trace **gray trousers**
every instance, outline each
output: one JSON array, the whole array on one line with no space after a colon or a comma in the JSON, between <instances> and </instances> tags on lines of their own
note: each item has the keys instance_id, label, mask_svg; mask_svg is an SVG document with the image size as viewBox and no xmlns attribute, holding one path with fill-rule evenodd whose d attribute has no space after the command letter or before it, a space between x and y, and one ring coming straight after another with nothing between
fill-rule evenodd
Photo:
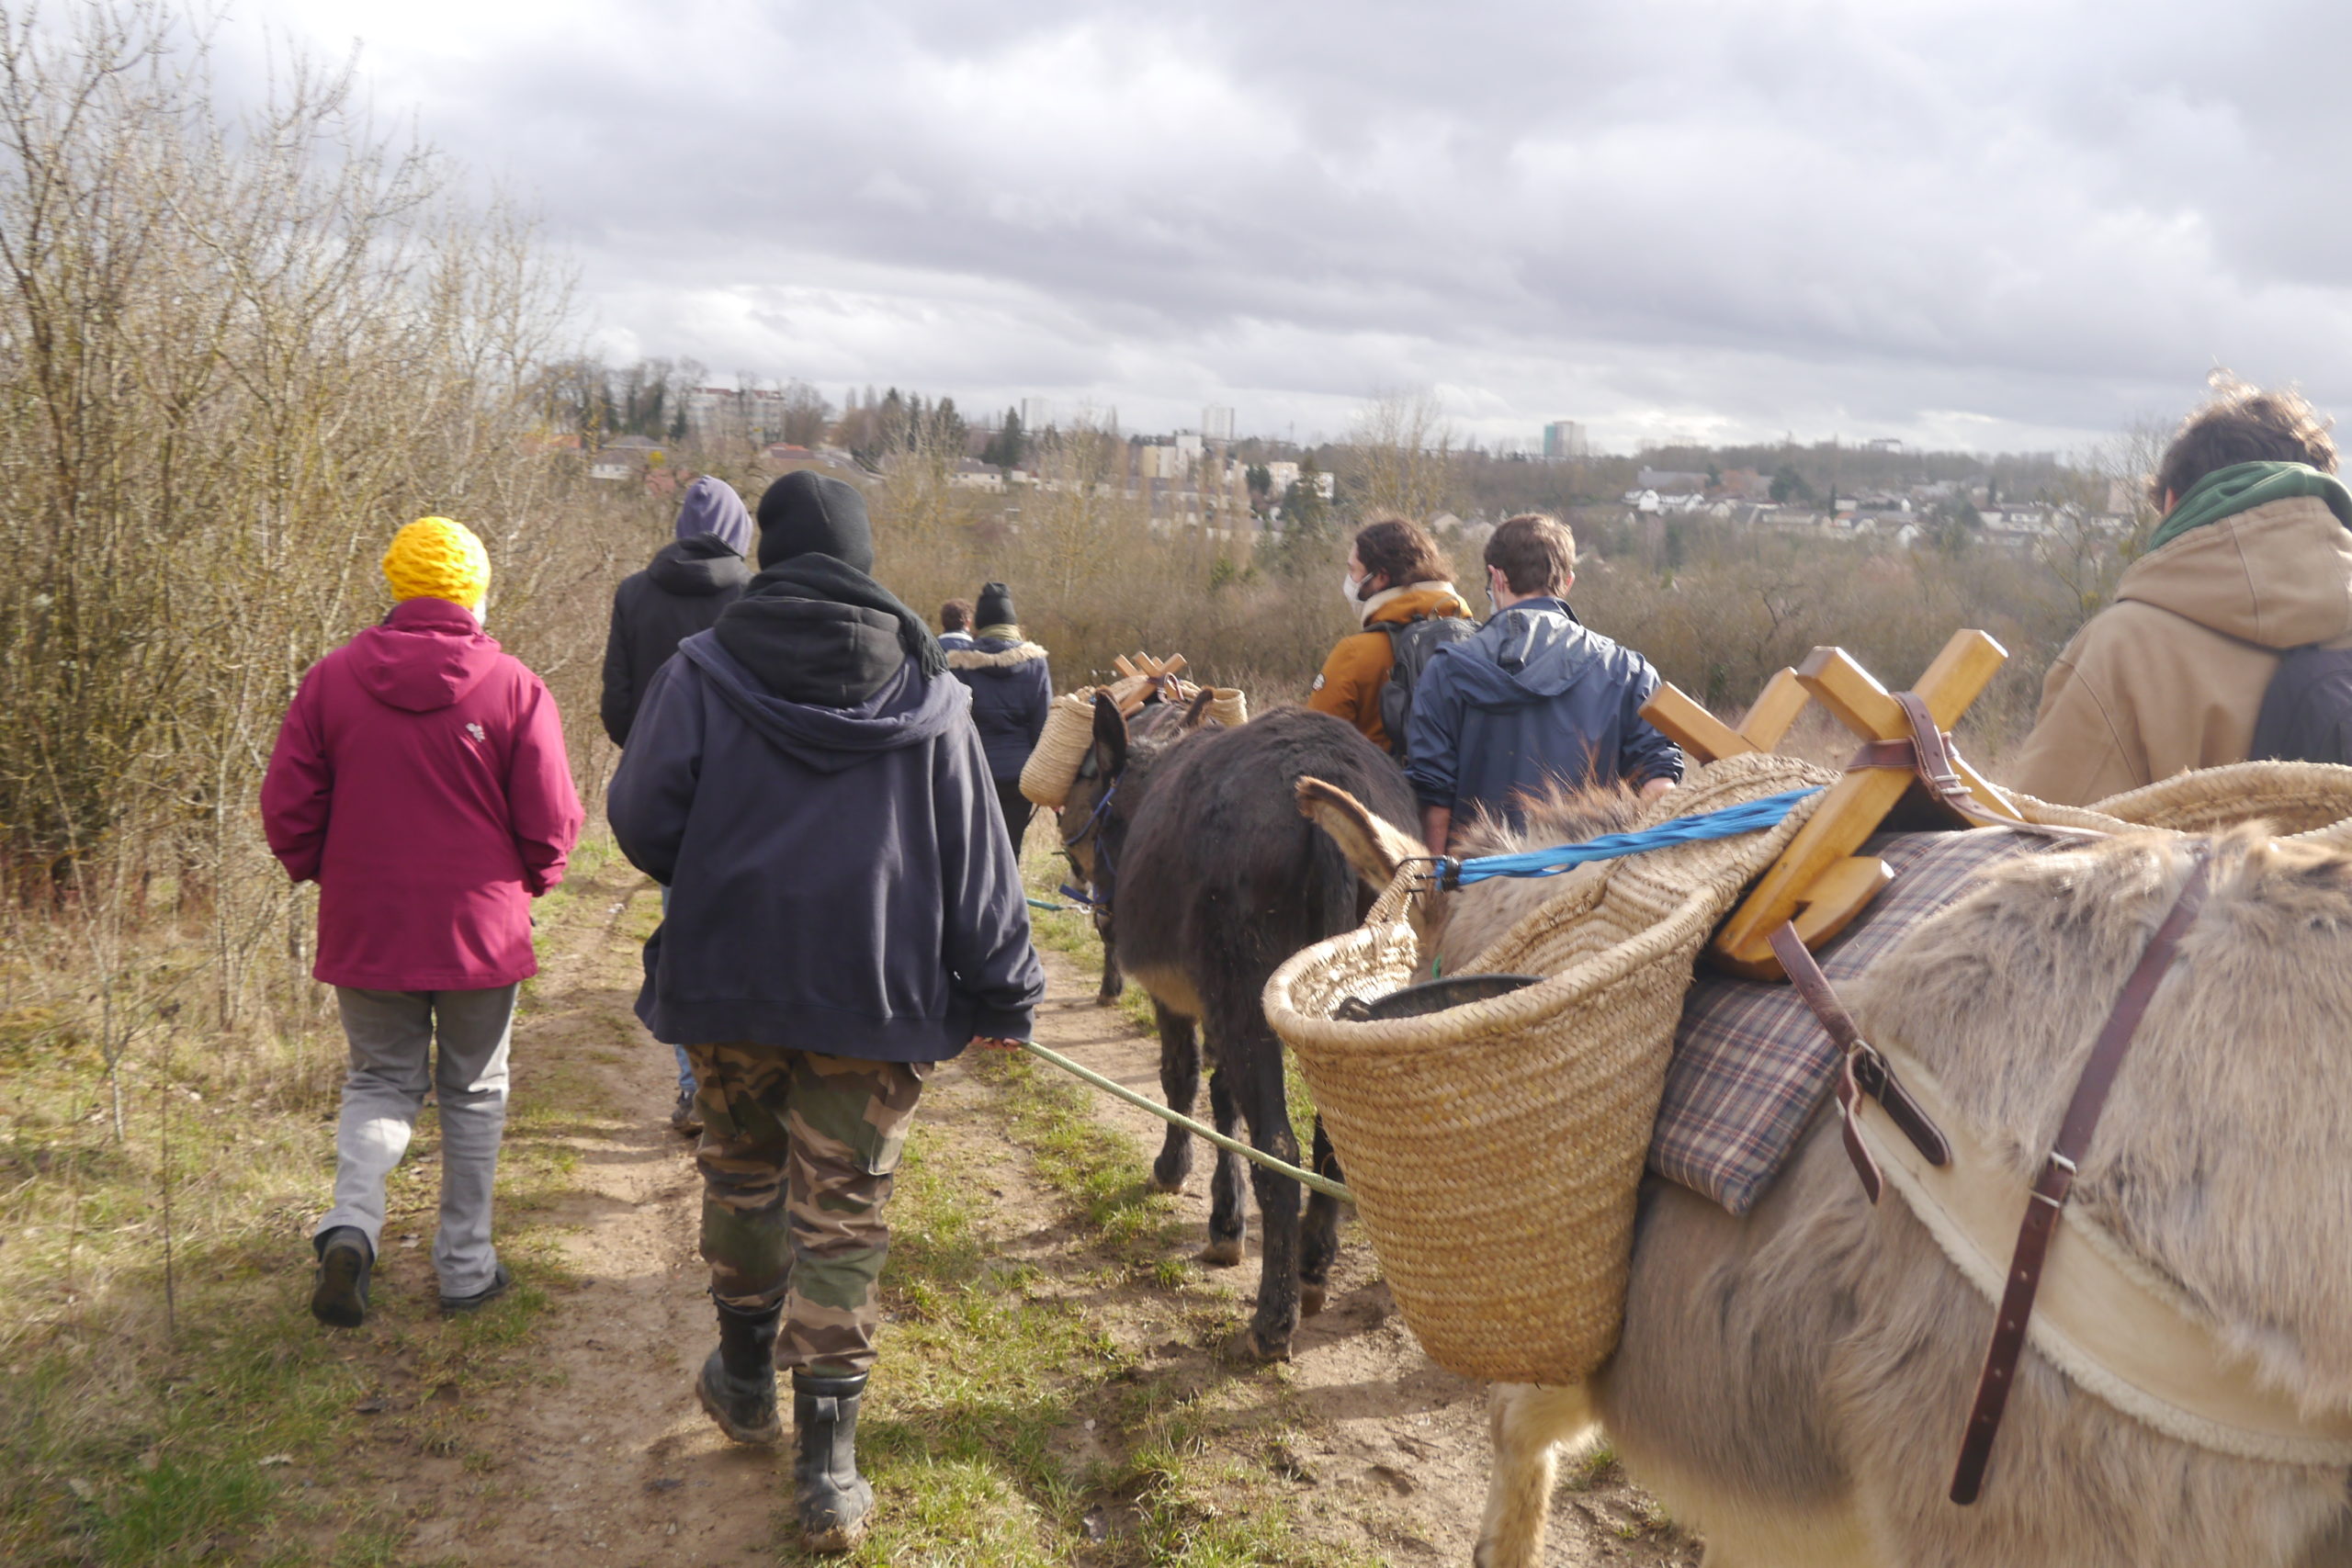
<instances>
[{"instance_id":1,"label":"gray trousers","mask_svg":"<svg viewBox=\"0 0 2352 1568\"><path fill-rule=\"evenodd\" d=\"M470 1295L491 1285L498 1260L491 1240L492 1189L506 1110L509 1040L519 987L483 989L404 992L337 987L337 1000L351 1055L338 1126L334 1204L314 1227L314 1235L343 1225L361 1229L374 1250L380 1250L388 1174L402 1159L429 1083L436 1089L442 1143L442 1175L439 1222L433 1252L442 1295Z\"/></svg>"}]
</instances>

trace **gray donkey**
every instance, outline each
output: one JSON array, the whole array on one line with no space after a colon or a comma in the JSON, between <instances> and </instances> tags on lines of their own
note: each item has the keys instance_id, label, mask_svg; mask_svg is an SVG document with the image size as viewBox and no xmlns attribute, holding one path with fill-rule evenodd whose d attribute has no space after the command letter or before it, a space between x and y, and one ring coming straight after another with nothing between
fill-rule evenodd
<instances>
[{"instance_id":1,"label":"gray donkey","mask_svg":"<svg viewBox=\"0 0 2352 1568\"><path fill-rule=\"evenodd\" d=\"M1817 1116L1771 1191L1743 1219L1679 1187L1652 1179L1644 1191L1622 1343L1609 1362L1579 1386L1498 1388L1494 1411L1495 1468L1476 1559L1483 1568L1532 1568L1540 1559L1558 1446L1608 1435L1629 1471L1707 1538L1710 1568L2312 1568L2352 1566L2351 1464L2255 1459L2184 1440L2119 1409L2030 1348L2017 1372L1982 1499L1963 1508L1945 1495L1995 1313L1896 1192L1870 1204L1827 1115ZM2352 856L2241 829L2206 841L2143 834L2009 862L1984 874L1981 887L1913 931L1845 996L1864 1035L1921 1063L2002 1171L2024 1183L2040 1168L2092 1040L2203 844L2211 857L2211 890L2125 1061L2066 1212L2104 1230L2220 1344L2216 1366L2294 1406L2323 1436L2352 1430ZM1542 889L1492 881L1443 898L1430 933L1448 974L1460 972ZM1374 880L1419 847L1359 808L1309 786L1300 803ZM1491 833L1472 852L1493 852L1578 836L1540 818L1521 841Z\"/></svg>"}]
</instances>

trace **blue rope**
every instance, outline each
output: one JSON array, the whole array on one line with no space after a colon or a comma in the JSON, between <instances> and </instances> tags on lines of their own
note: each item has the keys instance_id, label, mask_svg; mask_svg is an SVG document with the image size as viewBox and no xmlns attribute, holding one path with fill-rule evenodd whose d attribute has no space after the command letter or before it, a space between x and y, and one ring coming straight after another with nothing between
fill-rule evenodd
<instances>
[{"instance_id":1,"label":"blue rope","mask_svg":"<svg viewBox=\"0 0 2352 1568\"><path fill-rule=\"evenodd\" d=\"M1684 843L1723 839L1767 829L1781 822L1800 800L1819 792L1815 787L1781 793L1724 809L1672 819L1638 831L1604 835L1577 844L1443 863L1440 880L1448 887L1500 876L1534 877L1555 875L1581 864Z\"/></svg>"}]
</instances>

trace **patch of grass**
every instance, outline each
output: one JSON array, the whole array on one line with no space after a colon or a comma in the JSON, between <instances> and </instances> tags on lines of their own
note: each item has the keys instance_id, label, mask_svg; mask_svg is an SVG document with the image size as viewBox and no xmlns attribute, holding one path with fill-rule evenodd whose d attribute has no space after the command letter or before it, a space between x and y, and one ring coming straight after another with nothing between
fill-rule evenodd
<instances>
[{"instance_id":1,"label":"patch of grass","mask_svg":"<svg viewBox=\"0 0 2352 1568\"><path fill-rule=\"evenodd\" d=\"M978 1067L1028 1178L1057 1195L1073 1221L1101 1230L1100 1243L1029 1260L1007 1256L991 1235L989 1185L1005 1179L943 1132L919 1123L899 1170L886 1293L891 1319L861 1433L861 1460L878 1490L875 1531L851 1561L863 1565L930 1562L995 1568L1082 1562L1116 1567L1182 1563L1280 1568L1352 1568L1370 1562L1307 1540L1283 1488L1242 1454L1264 1449L1264 1402L1286 1397L1278 1378L1242 1380L1232 1395L1202 1390L1198 1370L1153 1371L1106 1331L1104 1293L1123 1280L1150 1280L1155 1290L1200 1289L1196 1278L1164 1256L1175 1228L1168 1200L1141 1192L1139 1151L1131 1138L1093 1120L1081 1090L1019 1058L990 1057ZM798 1551L788 1519L778 1521L784 1562L815 1562ZM1088 1263L1087 1253L1114 1259L1110 1269Z\"/></svg>"},{"instance_id":2,"label":"patch of grass","mask_svg":"<svg viewBox=\"0 0 2352 1568\"><path fill-rule=\"evenodd\" d=\"M1176 1243L1178 1224L1171 1199L1148 1190L1143 1180L1148 1163L1132 1136L1094 1118L1090 1099L1095 1090L1026 1055L991 1055L976 1071L1001 1092L1014 1135L1027 1151L1038 1179L1069 1204L1073 1218L1100 1237L1099 1247L1125 1261L1151 1268Z\"/></svg>"},{"instance_id":3,"label":"patch of grass","mask_svg":"<svg viewBox=\"0 0 2352 1568\"><path fill-rule=\"evenodd\" d=\"M368 1564L401 1562L413 1522L382 1517L366 1493L339 1496L337 1462L364 1427L437 1454L464 1452L466 1399L515 1381L552 1287L567 1284L553 1236L531 1218L551 1206L579 1156L570 1142L594 1104L585 1071L560 1058L536 1063L511 1109L499 1174L499 1247L521 1280L508 1298L479 1313L444 1321L425 1248L437 1200L438 1126L435 1111L421 1114L408 1156L388 1184L388 1218L366 1326L349 1333L323 1331L307 1313L312 1269L306 1232L333 1183L333 1094L345 1050L329 1021L303 1036L259 1044L283 1060L266 1081L192 1041L173 1054L171 1075L153 1057L130 1065L127 1138L117 1145L86 1054L8 1077L0 1109L0 1560L12 1564L176 1564L198 1560ZM173 1207L171 1309L166 1313L161 1197L168 1170ZM441 1397L383 1397L391 1365L410 1386ZM169 1165L160 1134L164 1108L171 1110Z\"/></svg>"}]
</instances>

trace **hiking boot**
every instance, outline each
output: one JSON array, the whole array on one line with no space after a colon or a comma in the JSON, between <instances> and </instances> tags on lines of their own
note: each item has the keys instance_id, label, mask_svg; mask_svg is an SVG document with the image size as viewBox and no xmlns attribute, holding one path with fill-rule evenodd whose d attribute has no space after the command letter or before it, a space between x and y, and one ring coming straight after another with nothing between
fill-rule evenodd
<instances>
[{"instance_id":1,"label":"hiking boot","mask_svg":"<svg viewBox=\"0 0 2352 1568\"><path fill-rule=\"evenodd\" d=\"M797 1371L793 1374L795 1424L797 1430L795 1483L797 1508L805 1547L818 1552L842 1552L854 1548L865 1536L873 1503L872 1487L857 1472L854 1445L857 1413L868 1375L824 1377Z\"/></svg>"},{"instance_id":2,"label":"hiking boot","mask_svg":"<svg viewBox=\"0 0 2352 1568\"><path fill-rule=\"evenodd\" d=\"M698 1137L703 1130L703 1123L695 1101L695 1092L692 1088L681 1086L677 1100L669 1120L673 1131L684 1137Z\"/></svg>"},{"instance_id":3,"label":"hiking boot","mask_svg":"<svg viewBox=\"0 0 2352 1568\"><path fill-rule=\"evenodd\" d=\"M469 1295L454 1296L445 1293L439 1297L441 1310L446 1314L472 1313L504 1295L512 1286L514 1278L509 1269L502 1262L496 1266L492 1279L482 1290Z\"/></svg>"},{"instance_id":4,"label":"hiking boot","mask_svg":"<svg viewBox=\"0 0 2352 1568\"><path fill-rule=\"evenodd\" d=\"M782 1435L776 1398L774 1351L782 1309L781 1303L753 1312L739 1309L716 1302L721 1339L702 1368L695 1387L700 1403L726 1436L741 1444L773 1445Z\"/></svg>"},{"instance_id":5,"label":"hiking boot","mask_svg":"<svg viewBox=\"0 0 2352 1568\"><path fill-rule=\"evenodd\" d=\"M339 1225L314 1237L314 1250L319 1264L311 1309L315 1319L325 1325L356 1328L363 1324L367 1315L373 1252L363 1231L356 1227Z\"/></svg>"}]
</instances>

